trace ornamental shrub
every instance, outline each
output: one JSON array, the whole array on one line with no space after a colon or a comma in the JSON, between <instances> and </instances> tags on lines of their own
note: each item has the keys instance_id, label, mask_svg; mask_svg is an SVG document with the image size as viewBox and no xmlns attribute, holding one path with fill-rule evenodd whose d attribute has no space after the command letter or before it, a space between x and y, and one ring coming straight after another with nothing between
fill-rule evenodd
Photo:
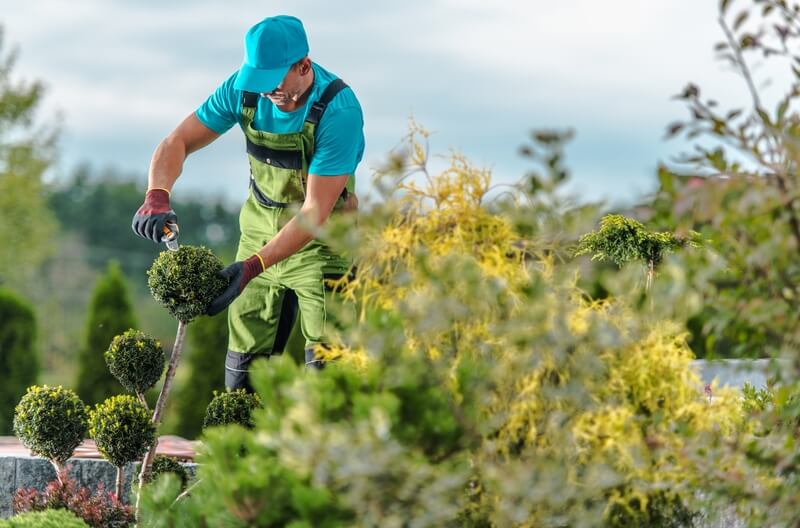
<instances>
[{"instance_id":1,"label":"ornamental shrub","mask_svg":"<svg viewBox=\"0 0 800 528\"><path fill-rule=\"evenodd\" d=\"M126 389L137 394L142 394L155 385L163 373L166 359L165 354L159 341L140 331L130 329L115 337L104 355L109 370Z\"/></svg>"},{"instance_id":2,"label":"ornamental shrub","mask_svg":"<svg viewBox=\"0 0 800 528\"><path fill-rule=\"evenodd\" d=\"M110 462L115 466L119 468L142 457L155 440L155 427L151 420L150 414L143 404L130 395L119 395L110 398L95 407L89 418L89 434L95 440L99 452Z\"/></svg>"},{"instance_id":3,"label":"ornamental shrub","mask_svg":"<svg viewBox=\"0 0 800 528\"><path fill-rule=\"evenodd\" d=\"M32 308L20 298L5 289L0 289L0 435L11 434L12 427L14 407L25 392L25 389L35 383L39 369L39 357L35 347L36 331L36 321Z\"/></svg>"},{"instance_id":4,"label":"ornamental shrub","mask_svg":"<svg viewBox=\"0 0 800 528\"><path fill-rule=\"evenodd\" d=\"M207 407L206 414L203 424L204 428L215 426L223 426L233 424L238 424L251 429L253 425L252 411L256 408L261 406L261 401L258 395L249 393L243 389L221 392L214 391L214 397Z\"/></svg>"},{"instance_id":5,"label":"ornamental shrub","mask_svg":"<svg viewBox=\"0 0 800 528\"><path fill-rule=\"evenodd\" d=\"M178 251L162 251L148 271L148 285L155 300L161 304L179 321L188 322L200 315L205 314L207 307L227 287L227 282L219 274L223 267L221 260L205 247L182 245Z\"/></svg>"},{"instance_id":6,"label":"ornamental shrub","mask_svg":"<svg viewBox=\"0 0 800 528\"><path fill-rule=\"evenodd\" d=\"M169 473L174 474L179 480L181 484L181 489L185 489L189 479L188 473L182 464L176 458L159 454L155 456L152 464L146 478L147 483L153 482L158 479L161 475ZM134 484L138 486L138 478ZM137 476L139 471L137 468L136 474Z\"/></svg>"},{"instance_id":7,"label":"ornamental shrub","mask_svg":"<svg viewBox=\"0 0 800 528\"><path fill-rule=\"evenodd\" d=\"M78 361L78 374L76 391L89 406L98 403L113 395L122 391L122 387L107 368L103 356L114 336L136 326L136 322L126 281L118 263L111 261L105 274L98 279L91 297L86 328L86 340L79 352Z\"/></svg>"},{"instance_id":8,"label":"ornamental shrub","mask_svg":"<svg viewBox=\"0 0 800 528\"><path fill-rule=\"evenodd\" d=\"M20 514L4 520L0 520L0 528L89 528L89 525L68 510L59 509L57 510L49 510Z\"/></svg>"},{"instance_id":9,"label":"ornamental shrub","mask_svg":"<svg viewBox=\"0 0 800 528\"><path fill-rule=\"evenodd\" d=\"M85 405L73 391L62 387L50 387L46 386L30 386L15 409L14 432L23 444L35 454L51 460L58 469L72 455L74 450L82 441L86 435L88 415Z\"/></svg>"},{"instance_id":10,"label":"ornamental shrub","mask_svg":"<svg viewBox=\"0 0 800 528\"><path fill-rule=\"evenodd\" d=\"M96 490L93 494L88 487L79 488L76 482L65 478L63 482L56 480L52 481L41 491L35 488L20 489L16 491L12 499L12 506L15 513L20 514L26 514L30 512L57 512L68 511L93 528L123 528L134 525L134 513L132 507L123 503L121 499L116 494L106 491L102 484L98 485Z\"/></svg>"}]
</instances>

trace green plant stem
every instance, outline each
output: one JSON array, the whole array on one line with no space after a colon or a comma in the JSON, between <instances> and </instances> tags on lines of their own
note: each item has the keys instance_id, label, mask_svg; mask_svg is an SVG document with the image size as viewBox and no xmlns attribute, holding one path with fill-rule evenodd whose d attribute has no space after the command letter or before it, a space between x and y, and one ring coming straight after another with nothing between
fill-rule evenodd
<instances>
[{"instance_id":1,"label":"green plant stem","mask_svg":"<svg viewBox=\"0 0 800 528\"><path fill-rule=\"evenodd\" d=\"M170 360L166 373L164 383L156 403L152 421L157 428L160 423L162 414L168 395L170 391L182 350L186 333L187 323L179 320L177 333ZM135 510L137 521L139 518L139 512L141 493L142 488L145 483L146 477L153 460L155 456L158 443L158 436L156 432L156 436L153 444L143 459L141 470L139 476L139 491L137 495Z\"/></svg>"}]
</instances>

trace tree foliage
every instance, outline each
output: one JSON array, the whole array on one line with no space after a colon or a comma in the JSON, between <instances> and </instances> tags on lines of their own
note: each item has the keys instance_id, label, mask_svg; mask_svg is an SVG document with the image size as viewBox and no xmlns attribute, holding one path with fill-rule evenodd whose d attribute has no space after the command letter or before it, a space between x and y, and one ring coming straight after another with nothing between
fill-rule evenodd
<instances>
[{"instance_id":1,"label":"tree foliage","mask_svg":"<svg viewBox=\"0 0 800 528\"><path fill-rule=\"evenodd\" d=\"M13 70L17 57L17 51L6 52L3 47L3 33L0 27L0 241L0 282L17 290L20 281L32 279L38 267L50 253L56 227L53 216L47 206L42 177L53 161L57 131L53 127L54 119L48 119L49 128L35 126L35 115L43 96L43 88L40 82L25 82L13 78Z\"/></svg>"},{"instance_id":2,"label":"tree foliage","mask_svg":"<svg viewBox=\"0 0 800 528\"><path fill-rule=\"evenodd\" d=\"M36 320L31 306L7 290L0 288L0 435L12 433L13 408L29 386L36 382L40 363L38 351L36 347Z\"/></svg>"},{"instance_id":3,"label":"tree foliage","mask_svg":"<svg viewBox=\"0 0 800 528\"><path fill-rule=\"evenodd\" d=\"M108 369L104 357L114 337L131 328L137 327L126 282L118 263L110 261L104 275L99 278L95 285L90 303L86 325L85 340L78 357L79 365L78 370L77 391L88 404L99 403L114 394L122 392L123 388Z\"/></svg>"}]
</instances>

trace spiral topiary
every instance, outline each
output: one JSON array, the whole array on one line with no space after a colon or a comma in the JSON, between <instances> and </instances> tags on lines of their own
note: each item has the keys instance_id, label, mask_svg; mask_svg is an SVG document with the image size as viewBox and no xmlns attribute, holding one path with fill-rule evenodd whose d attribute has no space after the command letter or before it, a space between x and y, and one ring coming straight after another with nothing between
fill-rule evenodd
<instances>
[{"instance_id":1,"label":"spiral topiary","mask_svg":"<svg viewBox=\"0 0 800 528\"><path fill-rule=\"evenodd\" d=\"M154 442L156 430L151 420L150 414L143 404L130 395L120 395L112 397L97 405L90 415L89 420L89 435L95 440L99 452L110 462L118 468L143 456Z\"/></svg>"},{"instance_id":2,"label":"spiral topiary","mask_svg":"<svg viewBox=\"0 0 800 528\"><path fill-rule=\"evenodd\" d=\"M122 334L115 336L104 356L109 370L126 389L137 394L142 394L155 385L163 373L166 359L164 352L159 341L140 331L129 329Z\"/></svg>"},{"instance_id":3,"label":"spiral topiary","mask_svg":"<svg viewBox=\"0 0 800 528\"><path fill-rule=\"evenodd\" d=\"M187 323L197 316L205 314L208 306L227 286L226 280L219 275L223 265L220 259L204 246L181 246L178 251L163 251L156 259L148 272L148 285L154 298L168 310L176 319Z\"/></svg>"},{"instance_id":4,"label":"spiral topiary","mask_svg":"<svg viewBox=\"0 0 800 528\"><path fill-rule=\"evenodd\" d=\"M262 406L260 398L255 394L249 393L243 389L219 393L215 390L214 397L207 407L203 427L222 426L232 424L238 424L248 428L253 428L252 413L253 409Z\"/></svg>"},{"instance_id":5,"label":"spiral topiary","mask_svg":"<svg viewBox=\"0 0 800 528\"><path fill-rule=\"evenodd\" d=\"M13 425L14 432L23 444L35 454L48 458L58 470L67 459L71 457L75 449L83 440L87 430L88 413L84 404L74 391L59 386L50 387L46 386L30 386L16 407Z\"/></svg>"}]
</instances>

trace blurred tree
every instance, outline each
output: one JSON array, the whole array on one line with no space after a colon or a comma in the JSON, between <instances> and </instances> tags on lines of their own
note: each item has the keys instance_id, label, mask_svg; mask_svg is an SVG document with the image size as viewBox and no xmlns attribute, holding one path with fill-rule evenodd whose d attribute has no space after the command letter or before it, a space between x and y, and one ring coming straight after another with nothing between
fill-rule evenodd
<instances>
[{"instance_id":1,"label":"blurred tree","mask_svg":"<svg viewBox=\"0 0 800 528\"><path fill-rule=\"evenodd\" d=\"M39 129L34 126L34 115L42 98L43 88L40 82L28 83L11 78L17 55L16 49L5 54L3 50L3 32L0 26L0 282L20 291L19 285L34 276L40 263L50 254L55 222L43 196L42 176L53 161L57 131L51 127Z\"/></svg>"},{"instance_id":2,"label":"blurred tree","mask_svg":"<svg viewBox=\"0 0 800 528\"><path fill-rule=\"evenodd\" d=\"M680 157L677 163L659 170L660 187L649 207L648 221L685 233L694 228L711 242L710 251L686 255L684 266L693 285L704 296L704 307L687 321L693 334L692 347L698 355L763 357L798 349L800 342L800 262L796 257L800 244L800 181L796 175L800 160L800 117L796 110L800 94L800 58L796 52L800 37L800 6L776 1L755 2L732 8L732 2L723 1L720 22L725 39L715 46L719 59L740 75L751 97L748 104L726 109L691 82L676 97L687 105L690 118L670 124L666 136L685 136L693 149ZM766 59L786 65L785 75L775 79L784 83L776 98L777 82L766 95L764 79L757 78L754 66Z\"/></svg>"},{"instance_id":3,"label":"blurred tree","mask_svg":"<svg viewBox=\"0 0 800 528\"><path fill-rule=\"evenodd\" d=\"M126 391L113 376L108 369L104 359L104 353L108 348L113 338L127 330L137 327L125 280L118 263L110 262L105 274L99 278L95 286L90 304L86 332L86 341L79 352L77 390L81 398L89 405L99 403L111 396Z\"/></svg>"},{"instance_id":4,"label":"blurred tree","mask_svg":"<svg viewBox=\"0 0 800 528\"><path fill-rule=\"evenodd\" d=\"M98 171L86 163L76 169L69 178L52 189L49 198L52 209L65 230L79 235L86 243L89 250L88 258L93 267L102 269L110 257L120 259L122 268L129 276L138 275L150 267L154 259L165 247L137 237L131 230L131 220L134 212L141 205L146 177L138 175L123 173L113 167ZM185 244L202 245L211 249L227 262L234 256L238 240L238 213L229 208L221 199L187 195L177 191L173 205L178 214L181 227L180 243ZM87 211L92 214L87 222Z\"/></svg>"},{"instance_id":5,"label":"blurred tree","mask_svg":"<svg viewBox=\"0 0 800 528\"><path fill-rule=\"evenodd\" d=\"M39 358L35 347L36 323L32 308L20 298L3 288L0 292L0 435L11 434L14 408L24 394L28 386L33 385L36 381L39 369Z\"/></svg>"}]
</instances>

